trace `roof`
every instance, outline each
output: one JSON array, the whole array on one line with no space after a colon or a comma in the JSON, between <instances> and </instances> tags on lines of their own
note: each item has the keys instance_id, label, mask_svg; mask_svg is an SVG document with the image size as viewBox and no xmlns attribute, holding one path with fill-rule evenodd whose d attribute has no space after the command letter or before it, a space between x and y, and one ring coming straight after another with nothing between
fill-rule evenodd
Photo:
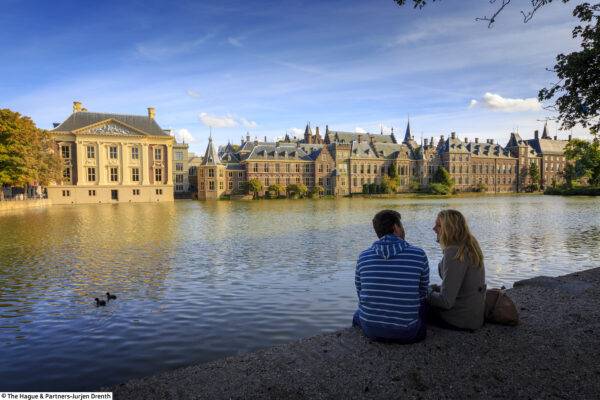
<instances>
[{"instance_id":1,"label":"roof","mask_svg":"<svg viewBox=\"0 0 600 400\"><path fill-rule=\"evenodd\" d=\"M256 145L255 145L248 157L244 160L272 160L279 159L286 160L284 159L305 160L311 160L311 158L307 152L301 147L294 144L281 143L277 144L273 143L261 143Z\"/></svg>"},{"instance_id":2,"label":"roof","mask_svg":"<svg viewBox=\"0 0 600 400\"><path fill-rule=\"evenodd\" d=\"M526 140L526 143L530 145L538 154L563 154L565 146L567 145L568 141L564 140L556 140L550 139L540 138L538 139L534 139Z\"/></svg>"},{"instance_id":3,"label":"roof","mask_svg":"<svg viewBox=\"0 0 600 400\"><path fill-rule=\"evenodd\" d=\"M392 135L388 135L365 133L355 133L351 132L335 131L329 130L327 134L330 143L350 144L354 141L358 141L358 137L361 136L361 141L369 142L371 141L375 142L388 143L396 143Z\"/></svg>"},{"instance_id":4,"label":"roof","mask_svg":"<svg viewBox=\"0 0 600 400\"><path fill-rule=\"evenodd\" d=\"M202 165L216 165L220 163L220 159L218 153L213 144L212 140L212 136L209 136L209 140L204 158L203 159Z\"/></svg>"},{"instance_id":5,"label":"roof","mask_svg":"<svg viewBox=\"0 0 600 400\"><path fill-rule=\"evenodd\" d=\"M148 135L155 136L170 136L158 124L155 120L147 116L119 114L80 111L73 113L63 122L52 131L66 132L70 132L107 120L112 119L134 128Z\"/></svg>"}]
</instances>

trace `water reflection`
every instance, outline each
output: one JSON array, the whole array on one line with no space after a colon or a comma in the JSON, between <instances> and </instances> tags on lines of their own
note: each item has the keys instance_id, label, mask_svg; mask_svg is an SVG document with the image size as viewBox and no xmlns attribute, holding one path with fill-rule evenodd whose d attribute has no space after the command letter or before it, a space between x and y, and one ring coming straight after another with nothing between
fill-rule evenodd
<instances>
[{"instance_id":1,"label":"water reflection","mask_svg":"<svg viewBox=\"0 0 600 400\"><path fill-rule=\"evenodd\" d=\"M313 201L199 202L187 201L173 203L61 206L0 215L0 381L0 390L86 390L194 362L206 361L347 326L356 301L353 283L354 265L357 254L375 239L370 223L375 211L388 207L401 211L409 242L425 248L431 263L432 281L439 282L436 265L442 255L431 228L439 209L453 207L464 212L481 243L486 259L488 284L509 286L516 280L539 274L556 275L599 265L600 257L600 200L594 199L568 199L538 196L509 196L456 199L348 199ZM118 300L101 309L93 306L92 299L108 291L118 294Z\"/></svg>"}]
</instances>

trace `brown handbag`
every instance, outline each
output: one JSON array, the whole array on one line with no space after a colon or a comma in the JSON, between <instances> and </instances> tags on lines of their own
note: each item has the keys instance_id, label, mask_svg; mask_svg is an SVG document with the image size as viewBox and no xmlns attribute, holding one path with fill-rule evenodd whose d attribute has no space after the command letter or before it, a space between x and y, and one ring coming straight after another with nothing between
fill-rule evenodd
<instances>
[{"instance_id":1,"label":"brown handbag","mask_svg":"<svg viewBox=\"0 0 600 400\"><path fill-rule=\"evenodd\" d=\"M517 308L514 303L506 293L504 289L493 288L486 291L485 304L485 312L484 316L486 322L514 326L518 324L519 320Z\"/></svg>"}]
</instances>

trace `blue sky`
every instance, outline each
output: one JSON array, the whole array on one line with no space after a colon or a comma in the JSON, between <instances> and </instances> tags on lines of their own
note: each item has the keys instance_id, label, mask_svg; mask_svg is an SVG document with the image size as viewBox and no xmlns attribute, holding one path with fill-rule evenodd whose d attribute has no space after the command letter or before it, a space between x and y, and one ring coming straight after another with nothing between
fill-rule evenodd
<instances>
[{"instance_id":1,"label":"blue sky","mask_svg":"<svg viewBox=\"0 0 600 400\"><path fill-rule=\"evenodd\" d=\"M576 3L555 2L542 9L529 24L523 24L519 14L529 1L515 1L503 12L493 29L473 19L493 11L488 0L440 1L422 10L396 6L392 0L334 1L66 1L2 0L0 46L4 51L0 67L0 105L31 116L40 127L48 128L70 115L73 100L79 100L91 111L144 114L147 106L155 106L159 124L188 139L191 150L203 153L211 124L217 143L238 142L243 135L273 138L304 129L305 124L338 130L379 132L394 127L396 133L404 131L408 114L413 132L418 139L456 131L460 137L494 138L505 144L511 131L517 130L527 138L544 123L537 121L553 115L534 102L538 89L553 82L556 77L544 69L553 65L556 54L578 48L570 33L576 21L570 14ZM556 123L548 123L552 134L556 134ZM581 135L585 132L575 129L572 134Z\"/></svg>"}]
</instances>

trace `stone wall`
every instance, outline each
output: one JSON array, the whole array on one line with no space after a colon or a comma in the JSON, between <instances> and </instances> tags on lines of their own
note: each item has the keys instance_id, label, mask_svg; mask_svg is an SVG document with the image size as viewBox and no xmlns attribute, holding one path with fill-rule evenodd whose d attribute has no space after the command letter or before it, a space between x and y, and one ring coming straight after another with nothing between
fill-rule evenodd
<instances>
[{"instance_id":1,"label":"stone wall","mask_svg":"<svg viewBox=\"0 0 600 400\"><path fill-rule=\"evenodd\" d=\"M45 207L50 205L53 203L47 199L39 199L37 200L20 200L0 201L0 212L6 211L23 209L30 208Z\"/></svg>"}]
</instances>

